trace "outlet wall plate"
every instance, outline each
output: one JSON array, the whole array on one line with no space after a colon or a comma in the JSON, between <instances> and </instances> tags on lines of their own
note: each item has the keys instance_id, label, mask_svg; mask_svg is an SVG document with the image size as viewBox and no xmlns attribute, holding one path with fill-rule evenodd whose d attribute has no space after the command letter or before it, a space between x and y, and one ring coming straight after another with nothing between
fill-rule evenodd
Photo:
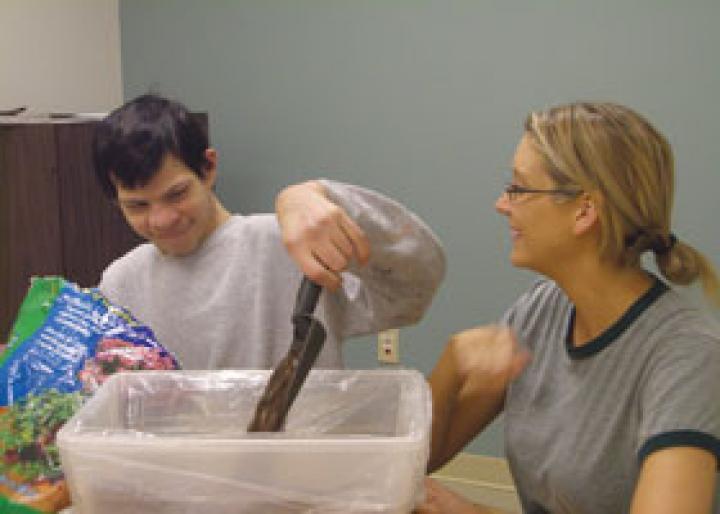
<instances>
[{"instance_id":1,"label":"outlet wall plate","mask_svg":"<svg viewBox=\"0 0 720 514\"><path fill-rule=\"evenodd\" d=\"M378 361L382 363L396 364L400 362L399 347L399 329L388 329L378 334L378 345L377 349Z\"/></svg>"}]
</instances>

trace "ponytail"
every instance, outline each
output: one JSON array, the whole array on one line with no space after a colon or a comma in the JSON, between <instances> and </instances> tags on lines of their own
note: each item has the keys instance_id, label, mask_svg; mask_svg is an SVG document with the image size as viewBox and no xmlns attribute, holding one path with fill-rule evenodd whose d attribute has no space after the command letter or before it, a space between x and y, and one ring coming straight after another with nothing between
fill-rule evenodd
<instances>
[{"instance_id":1,"label":"ponytail","mask_svg":"<svg viewBox=\"0 0 720 514\"><path fill-rule=\"evenodd\" d=\"M676 240L664 251L658 251L654 249L656 265L664 277L672 283L682 285L688 285L699 280L706 296L711 302L720 308L720 280L711 262L700 252L688 244Z\"/></svg>"}]
</instances>

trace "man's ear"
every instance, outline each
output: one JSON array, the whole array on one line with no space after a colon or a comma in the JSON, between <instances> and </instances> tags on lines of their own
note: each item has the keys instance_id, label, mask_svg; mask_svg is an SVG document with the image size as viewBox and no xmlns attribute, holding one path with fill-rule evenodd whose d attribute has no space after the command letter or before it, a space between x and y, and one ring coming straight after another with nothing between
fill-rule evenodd
<instances>
[{"instance_id":1,"label":"man's ear","mask_svg":"<svg viewBox=\"0 0 720 514\"><path fill-rule=\"evenodd\" d=\"M205 163L205 171L203 177L203 181L211 187L214 187L216 179L217 163L217 151L212 148L208 148L204 151Z\"/></svg>"},{"instance_id":2,"label":"man's ear","mask_svg":"<svg viewBox=\"0 0 720 514\"><path fill-rule=\"evenodd\" d=\"M574 227L574 232L577 236L588 232L599 224L599 209L600 199L593 196L587 193L583 193L578 200L579 202L575 212Z\"/></svg>"}]
</instances>

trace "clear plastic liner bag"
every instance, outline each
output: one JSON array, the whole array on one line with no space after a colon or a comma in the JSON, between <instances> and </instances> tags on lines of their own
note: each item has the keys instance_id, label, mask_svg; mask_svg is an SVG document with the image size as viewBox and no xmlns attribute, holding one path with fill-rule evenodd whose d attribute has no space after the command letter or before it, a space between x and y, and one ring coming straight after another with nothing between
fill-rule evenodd
<instances>
[{"instance_id":1,"label":"clear plastic liner bag","mask_svg":"<svg viewBox=\"0 0 720 514\"><path fill-rule=\"evenodd\" d=\"M222 514L283 513L408 514L420 498L428 454L431 411L429 388L423 376L415 370L312 370L287 418L284 432L252 433L245 431L271 372L261 370L191 371L123 374L111 377L59 432L58 443L74 501L73 514L150 512L164 514L210 512Z\"/></svg>"}]
</instances>

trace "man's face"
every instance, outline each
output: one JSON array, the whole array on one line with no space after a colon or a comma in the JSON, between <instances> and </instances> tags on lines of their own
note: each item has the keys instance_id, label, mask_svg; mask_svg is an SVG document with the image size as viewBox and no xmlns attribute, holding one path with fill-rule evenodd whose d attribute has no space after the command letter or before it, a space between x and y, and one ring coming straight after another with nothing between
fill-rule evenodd
<instances>
[{"instance_id":1,"label":"man's face","mask_svg":"<svg viewBox=\"0 0 720 514\"><path fill-rule=\"evenodd\" d=\"M197 249L200 245L220 224L220 207L212 190L216 175L214 153L209 156L210 165L204 177L200 178L181 161L169 153L164 159L158 171L147 185L129 189L116 181L117 199L120 208L131 228L141 237L154 243L162 253L174 256L188 255Z\"/></svg>"}]
</instances>

